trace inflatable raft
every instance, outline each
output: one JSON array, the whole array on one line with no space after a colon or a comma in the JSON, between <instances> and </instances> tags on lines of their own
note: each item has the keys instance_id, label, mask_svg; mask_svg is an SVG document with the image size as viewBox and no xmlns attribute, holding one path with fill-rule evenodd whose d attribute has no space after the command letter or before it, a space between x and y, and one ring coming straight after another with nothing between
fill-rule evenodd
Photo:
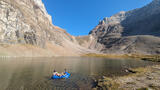
<instances>
[{"instance_id":1,"label":"inflatable raft","mask_svg":"<svg viewBox=\"0 0 160 90\"><path fill-rule=\"evenodd\" d=\"M50 78L54 79L68 79L70 77L70 73L66 72L65 71L65 75L60 76L54 75Z\"/></svg>"}]
</instances>

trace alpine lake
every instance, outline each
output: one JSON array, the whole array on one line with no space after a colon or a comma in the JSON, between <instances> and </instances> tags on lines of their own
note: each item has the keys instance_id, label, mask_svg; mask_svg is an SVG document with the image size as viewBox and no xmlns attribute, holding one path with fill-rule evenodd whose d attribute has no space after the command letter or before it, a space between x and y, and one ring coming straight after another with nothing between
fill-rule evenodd
<instances>
[{"instance_id":1,"label":"alpine lake","mask_svg":"<svg viewBox=\"0 0 160 90\"><path fill-rule=\"evenodd\" d=\"M120 76L128 74L128 72L125 72L126 67L129 68L145 67L146 66L155 64L154 62L138 60L130 59L111 59L107 58L91 57L56 57L52 58L11 58L5 59L7 58L1 58L0 61L0 90L89 90L95 87L96 85L96 80L105 76L109 77ZM54 69L58 72L63 72L65 68L66 70L67 68L67 72L71 73L71 75L69 79L63 79L55 80L51 79L52 74Z\"/></svg>"}]
</instances>

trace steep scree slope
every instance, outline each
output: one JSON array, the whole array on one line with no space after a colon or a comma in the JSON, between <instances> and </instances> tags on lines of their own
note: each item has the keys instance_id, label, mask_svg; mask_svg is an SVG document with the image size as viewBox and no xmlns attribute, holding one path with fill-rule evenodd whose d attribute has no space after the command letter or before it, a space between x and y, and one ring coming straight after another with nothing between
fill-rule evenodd
<instances>
[{"instance_id":1,"label":"steep scree slope","mask_svg":"<svg viewBox=\"0 0 160 90\"><path fill-rule=\"evenodd\" d=\"M65 56L72 55L77 55L86 52L88 52L87 49L80 47L77 43L74 37L70 35L64 30L52 24L51 16L49 15L48 14L41 0L0 0L0 47L1 51L0 52L0 56L22 56L26 57L49 56L57 56L61 55Z\"/></svg>"},{"instance_id":2,"label":"steep scree slope","mask_svg":"<svg viewBox=\"0 0 160 90\"><path fill-rule=\"evenodd\" d=\"M104 53L109 53L126 54L130 53L139 54L160 54L160 9L160 0L153 0L151 3L141 8L136 9L131 11L126 12L122 11L119 13L112 16L108 18L108 17L105 18L101 21L99 23L89 34L90 34L90 36L94 37L93 43L90 48L98 50Z\"/></svg>"}]
</instances>

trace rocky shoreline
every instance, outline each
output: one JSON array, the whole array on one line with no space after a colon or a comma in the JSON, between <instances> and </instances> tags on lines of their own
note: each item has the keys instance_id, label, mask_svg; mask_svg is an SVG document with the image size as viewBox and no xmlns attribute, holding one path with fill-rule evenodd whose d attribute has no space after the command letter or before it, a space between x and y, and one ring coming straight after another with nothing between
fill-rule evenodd
<instances>
[{"instance_id":1,"label":"rocky shoreline","mask_svg":"<svg viewBox=\"0 0 160 90\"><path fill-rule=\"evenodd\" d=\"M116 56L118 58L133 58L139 60L149 61L153 62L157 62L157 64L155 65L145 67L135 68L136 69L130 68L126 69L126 72L129 72L130 74L122 76L108 77L104 76L100 79L97 82L97 87L93 89L96 90L159 90L160 88L160 66L159 62L160 60L160 56L158 55L142 55L134 54L118 55L108 55L102 54L104 55L98 54L88 54L88 56L102 57L111 58L112 58Z\"/></svg>"},{"instance_id":2,"label":"rocky shoreline","mask_svg":"<svg viewBox=\"0 0 160 90\"><path fill-rule=\"evenodd\" d=\"M105 90L159 90L160 88L160 65L152 65L154 66L150 66L143 68L137 68L132 70L136 72L137 73L134 73L124 76L108 78L109 77L103 77L103 78L98 80L98 83L96 88L93 89L98 90L100 89Z\"/></svg>"}]
</instances>

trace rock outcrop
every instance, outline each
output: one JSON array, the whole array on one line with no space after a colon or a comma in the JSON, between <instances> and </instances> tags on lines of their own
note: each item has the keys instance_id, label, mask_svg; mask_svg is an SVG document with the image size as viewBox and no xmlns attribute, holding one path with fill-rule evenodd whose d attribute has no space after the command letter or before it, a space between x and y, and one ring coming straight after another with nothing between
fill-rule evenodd
<instances>
[{"instance_id":1,"label":"rock outcrop","mask_svg":"<svg viewBox=\"0 0 160 90\"><path fill-rule=\"evenodd\" d=\"M24 56L28 57L39 56L54 56L65 55L63 56L70 55L77 55L81 53L86 51L86 49L78 45L76 41L74 36L69 35L66 31L52 24L51 16L49 15L48 14L41 0L0 0L0 50L1 48L0 56Z\"/></svg>"},{"instance_id":2,"label":"rock outcrop","mask_svg":"<svg viewBox=\"0 0 160 90\"><path fill-rule=\"evenodd\" d=\"M160 0L154 0L149 4L142 8L141 8L126 12L122 11L114 16L104 18L104 20L100 21L98 25L90 32L88 36L82 36L76 37L72 36L62 29L52 24L52 18L47 12L41 0L0 0L0 51L0 56L10 56L31 57L35 57L68 56L73 56L88 53L99 53L99 51L103 53L126 54L130 53L153 54L160 54L160 20Z\"/></svg>"},{"instance_id":3,"label":"rock outcrop","mask_svg":"<svg viewBox=\"0 0 160 90\"><path fill-rule=\"evenodd\" d=\"M105 18L101 21L99 23L89 34L94 37L94 38L93 42L97 42L92 45L92 49L95 49L100 51L104 53L125 54L131 53L138 54L160 54L160 9L160 0L154 0L149 4L147 5L142 8L139 8L131 11L125 12L123 11L108 18L108 17Z\"/></svg>"}]
</instances>

